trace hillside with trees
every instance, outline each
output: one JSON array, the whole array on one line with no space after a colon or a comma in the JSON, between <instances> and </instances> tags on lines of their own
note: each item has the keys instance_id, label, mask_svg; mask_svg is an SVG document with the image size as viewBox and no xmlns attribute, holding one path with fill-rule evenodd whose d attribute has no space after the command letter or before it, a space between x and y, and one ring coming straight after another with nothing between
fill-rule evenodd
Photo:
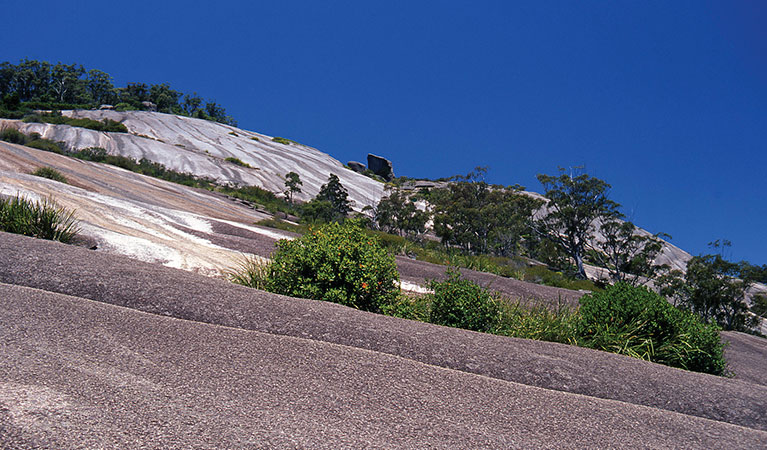
<instances>
[{"instance_id":1,"label":"hillside with trees","mask_svg":"<svg viewBox=\"0 0 767 450\"><path fill-rule=\"evenodd\" d=\"M79 64L66 64L24 59L17 64L6 62L0 63L0 117L13 118L21 118L31 110L93 109L105 104L114 106L118 110L155 110L160 112L204 119L236 126L236 122L232 117L227 115L224 107L212 100L205 100L196 93L185 93L172 89L168 83L148 84L141 82L129 82L123 87L114 86L112 75L97 69L87 69Z\"/></svg>"}]
</instances>

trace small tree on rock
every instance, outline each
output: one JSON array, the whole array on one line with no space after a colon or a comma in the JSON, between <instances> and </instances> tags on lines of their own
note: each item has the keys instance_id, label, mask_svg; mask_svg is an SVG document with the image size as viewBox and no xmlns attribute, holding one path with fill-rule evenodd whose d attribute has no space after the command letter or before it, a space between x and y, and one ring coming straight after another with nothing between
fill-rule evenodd
<instances>
[{"instance_id":1,"label":"small tree on rock","mask_svg":"<svg viewBox=\"0 0 767 450\"><path fill-rule=\"evenodd\" d=\"M285 179L285 188L286 186L285 195L287 196L290 203L293 204L294 200L294 194L303 192L301 191L302 182L298 174L291 171L286 174Z\"/></svg>"}]
</instances>

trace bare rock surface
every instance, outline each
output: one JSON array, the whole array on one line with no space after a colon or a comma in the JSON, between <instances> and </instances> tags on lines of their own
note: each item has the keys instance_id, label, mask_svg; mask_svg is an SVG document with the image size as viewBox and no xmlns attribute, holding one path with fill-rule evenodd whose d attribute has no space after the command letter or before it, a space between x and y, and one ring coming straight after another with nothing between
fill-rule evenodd
<instances>
[{"instance_id":1,"label":"bare rock surface","mask_svg":"<svg viewBox=\"0 0 767 450\"><path fill-rule=\"evenodd\" d=\"M767 386L739 380L684 371L618 355L559 344L500 337L399 319L358 311L331 303L291 298L250 289L183 271L71 246L8 234L0 232L0 282L86 298L155 314L211 324L332 343L395 356L438 367L541 388L640 405L767 431Z\"/></svg>"},{"instance_id":2,"label":"bare rock surface","mask_svg":"<svg viewBox=\"0 0 767 450\"><path fill-rule=\"evenodd\" d=\"M0 284L0 314L9 321L0 331L3 347L0 357L0 429L11 432L0 437L0 444L23 447L74 448L201 448L520 448L541 447L572 448L595 447L709 448L722 445L740 448L760 448L767 444L766 432L652 408L553 391L443 368L377 352L323 342L161 317L74 297Z\"/></svg>"},{"instance_id":3,"label":"bare rock surface","mask_svg":"<svg viewBox=\"0 0 767 450\"><path fill-rule=\"evenodd\" d=\"M722 333L723 339L729 344L725 349L725 356L730 370L734 373L736 378L742 380L761 385L767 386L767 339L740 332L727 331Z\"/></svg>"},{"instance_id":4,"label":"bare rock surface","mask_svg":"<svg viewBox=\"0 0 767 450\"><path fill-rule=\"evenodd\" d=\"M291 171L299 173L302 183L302 193L296 195L296 199L307 200L313 198L332 172L337 175L358 211L367 205L375 206L383 194L383 184L345 168L341 162L318 150L298 143L285 144L272 141L272 137L209 121L167 114L138 111L121 112L106 110L63 111L67 116L97 120L109 119L120 122L128 128L129 133L108 133L64 125L33 123L0 119L0 127L14 127L27 134L35 132L48 139L66 142L71 149L102 147L110 153L137 159L146 158L172 169L214 179L221 183L255 185L277 193L284 192L284 175ZM228 158L236 158L250 166L250 169L224 160Z\"/></svg>"},{"instance_id":5,"label":"bare rock surface","mask_svg":"<svg viewBox=\"0 0 767 450\"><path fill-rule=\"evenodd\" d=\"M33 199L53 198L58 205L76 212L83 235L100 250L129 256L142 260L212 275L219 275L222 268L231 267L241 258L243 252L260 249L258 241L247 246L235 245L221 234L263 234L270 242L288 235L279 232L248 225L269 216L217 194L204 190L192 188L141 175L108 165L89 162L21 146L0 142L0 194L10 196L20 195ZM70 185L30 175L36 169L43 166L55 168L65 176Z\"/></svg>"}]
</instances>

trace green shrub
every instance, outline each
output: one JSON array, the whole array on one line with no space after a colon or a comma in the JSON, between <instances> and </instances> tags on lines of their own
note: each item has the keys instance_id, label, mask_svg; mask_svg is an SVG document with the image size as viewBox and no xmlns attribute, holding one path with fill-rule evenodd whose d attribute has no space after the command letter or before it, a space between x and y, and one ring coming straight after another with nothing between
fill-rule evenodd
<instances>
[{"instance_id":1,"label":"green shrub","mask_svg":"<svg viewBox=\"0 0 767 450\"><path fill-rule=\"evenodd\" d=\"M28 139L26 135L15 129L11 128L7 128L0 131L0 140L16 144L20 144L22 145L26 143Z\"/></svg>"},{"instance_id":2,"label":"green shrub","mask_svg":"<svg viewBox=\"0 0 767 450\"><path fill-rule=\"evenodd\" d=\"M251 168L251 166L237 158L233 157L229 157L225 158L225 162L226 161L242 167L249 168Z\"/></svg>"},{"instance_id":3,"label":"green shrub","mask_svg":"<svg viewBox=\"0 0 767 450\"><path fill-rule=\"evenodd\" d=\"M68 180L57 170L53 168L49 167L40 167L31 174L33 175L50 179L56 181L68 184Z\"/></svg>"},{"instance_id":4,"label":"green shrub","mask_svg":"<svg viewBox=\"0 0 767 450\"><path fill-rule=\"evenodd\" d=\"M64 145L65 144L42 138L33 138L25 144L26 146L41 150L59 154L65 154Z\"/></svg>"},{"instance_id":5,"label":"green shrub","mask_svg":"<svg viewBox=\"0 0 767 450\"><path fill-rule=\"evenodd\" d=\"M623 354L683 369L721 375L726 369L719 329L716 325L702 323L697 315L676 308L659 295L643 287L633 287L624 283L619 283L603 291L585 295L580 301L580 318L577 325L579 345L591 348Z\"/></svg>"},{"instance_id":6,"label":"green shrub","mask_svg":"<svg viewBox=\"0 0 767 450\"><path fill-rule=\"evenodd\" d=\"M382 314L400 318L424 322L428 322L432 299L426 295L412 295L401 293L391 302L382 306Z\"/></svg>"},{"instance_id":7,"label":"green shrub","mask_svg":"<svg viewBox=\"0 0 767 450\"><path fill-rule=\"evenodd\" d=\"M274 142L281 143L279 144L289 145L296 142L289 139L284 138L280 137L273 137L272 140Z\"/></svg>"},{"instance_id":8,"label":"green shrub","mask_svg":"<svg viewBox=\"0 0 767 450\"><path fill-rule=\"evenodd\" d=\"M260 142L260 139L257 137L250 137L251 140L255 141Z\"/></svg>"},{"instance_id":9,"label":"green shrub","mask_svg":"<svg viewBox=\"0 0 767 450\"><path fill-rule=\"evenodd\" d=\"M483 332L495 332L498 326L501 310L499 303L495 300L488 290L469 280L461 278L460 272L451 269L447 271L448 279L444 281L432 281L429 286L434 292L429 319L431 323Z\"/></svg>"},{"instance_id":10,"label":"green shrub","mask_svg":"<svg viewBox=\"0 0 767 450\"><path fill-rule=\"evenodd\" d=\"M115 111L137 111L141 109L128 103L122 102L115 105Z\"/></svg>"},{"instance_id":11,"label":"green shrub","mask_svg":"<svg viewBox=\"0 0 767 450\"><path fill-rule=\"evenodd\" d=\"M268 290L286 295L334 302L368 311L379 312L386 305L393 302L399 291L397 284L398 276L395 260L357 225L351 221L344 224L330 223L295 240L279 240L270 266Z\"/></svg>"},{"instance_id":12,"label":"green shrub","mask_svg":"<svg viewBox=\"0 0 767 450\"><path fill-rule=\"evenodd\" d=\"M66 243L71 241L78 232L74 213L59 207L51 200L34 201L18 196L13 198L0 198L0 231L13 233L45 239L60 241Z\"/></svg>"}]
</instances>

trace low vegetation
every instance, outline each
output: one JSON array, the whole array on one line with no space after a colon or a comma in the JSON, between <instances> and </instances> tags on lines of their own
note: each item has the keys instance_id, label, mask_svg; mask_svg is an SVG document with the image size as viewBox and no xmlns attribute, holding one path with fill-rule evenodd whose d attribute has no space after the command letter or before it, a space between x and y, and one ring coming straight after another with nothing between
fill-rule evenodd
<instances>
[{"instance_id":1,"label":"low vegetation","mask_svg":"<svg viewBox=\"0 0 767 450\"><path fill-rule=\"evenodd\" d=\"M36 114L28 115L23 118L23 122L31 122L57 124L62 124L71 126L85 128L105 132L116 132L127 133L128 129L122 123L109 119L98 121L86 118L72 118L64 116L60 114L50 113L52 114Z\"/></svg>"},{"instance_id":2,"label":"low vegetation","mask_svg":"<svg viewBox=\"0 0 767 450\"><path fill-rule=\"evenodd\" d=\"M286 145L297 144L299 144L298 143L292 140L286 138L280 137L273 137L272 140L274 142Z\"/></svg>"},{"instance_id":3,"label":"low vegetation","mask_svg":"<svg viewBox=\"0 0 767 450\"><path fill-rule=\"evenodd\" d=\"M58 170L50 167L41 167L34 171L32 175L44 178L46 178L63 183L68 184L68 181L65 176L61 174Z\"/></svg>"},{"instance_id":4,"label":"low vegetation","mask_svg":"<svg viewBox=\"0 0 767 450\"><path fill-rule=\"evenodd\" d=\"M719 327L715 324L706 322L690 311L676 308L660 295L642 287L633 287L623 282L607 288L604 292L588 294L581 298L577 325L578 345L618 353L683 369L720 375L724 373L726 369Z\"/></svg>"},{"instance_id":5,"label":"low vegetation","mask_svg":"<svg viewBox=\"0 0 767 450\"><path fill-rule=\"evenodd\" d=\"M10 198L0 198L0 231L24 235L43 239L54 240L66 243L71 242L78 232L77 222L73 211L68 211L58 206L51 200L45 199L36 201L20 196Z\"/></svg>"},{"instance_id":6,"label":"low vegetation","mask_svg":"<svg viewBox=\"0 0 767 450\"><path fill-rule=\"evenodd\" d=\"M236 165L247 168L252 168L250 165L235 157L226 157L224 161L229 162Z\"/></svg>"}]
</instances>

